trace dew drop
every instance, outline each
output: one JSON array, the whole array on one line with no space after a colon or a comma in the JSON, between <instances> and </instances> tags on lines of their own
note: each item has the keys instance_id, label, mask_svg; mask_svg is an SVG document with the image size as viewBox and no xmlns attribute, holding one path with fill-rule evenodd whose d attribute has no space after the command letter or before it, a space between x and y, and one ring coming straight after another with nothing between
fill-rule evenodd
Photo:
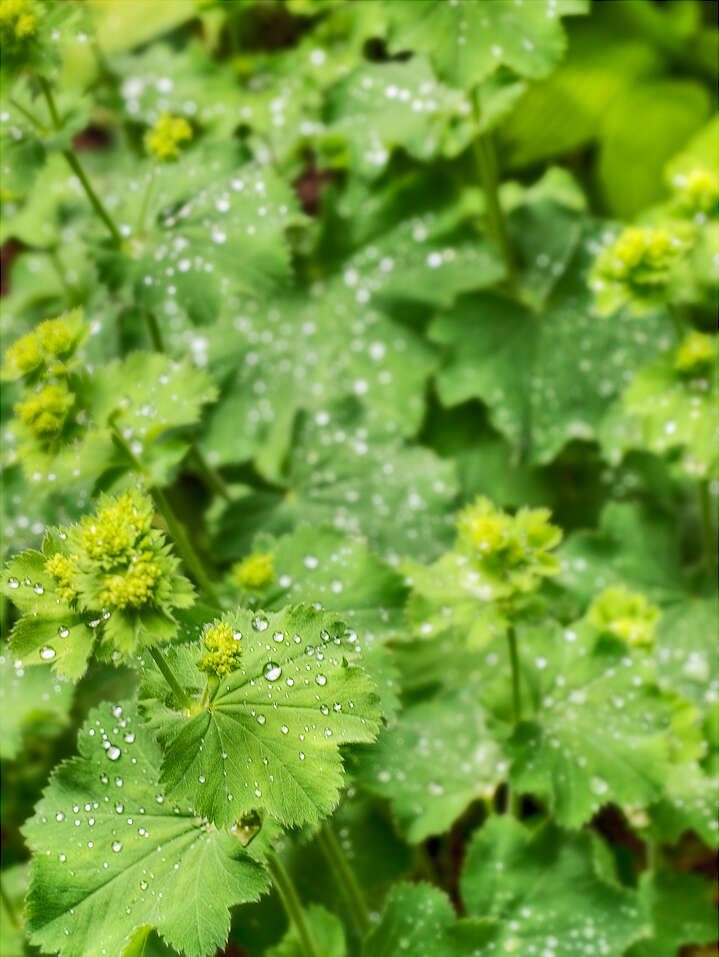
<instances>
[{"instance_id":1,"label":"dew drop","mask_svg":"<svg viewBox=\"0 0 719 957\"><path fill-rule=\"evenodd\" d=\"M55 657L56 653L54 649L50 646L44 646L40 651L40 657L44 660L51 660Z\"/></svg>"},{"instance_id":2,"label":"dew drop","mask_svg":"<svg viewBox=\"0 0 719 957\"><path fill-rule=\"evenodd\" d=\"M66 626L62 625L58 628L58 633L59 637L63 638L67 638L69 634L69 630Z\"/></svg>"},{"instance_id":3,"label":"dew drop","mask_svg":"<svg viewBox=\"0 0 719 957\"><path fill-rule=\"evenodd\" d=\"M327 682L327 677L322 674L317 674L315 678L315 682L320 686L325 686Z\"/></svg>"},{"instance_id":4,"label":"dew drop","mask_svg":"<svg viewBox=\"0 0 719 957\"><path fill-rule=\"evenodd\" d=\"M36 583L33 587L33 591L38 595L42 595L44 592L44 588L40 583Z\"/></svg>"},{"instance_id":5,"label":"dew drop","mask_svg":"<svg viewBox=\"0 0 719 957\"><path fill-rule=\"evenodd\" d=\"M121 752L119 748L115 746L110 746L106 752L108 759L115 761L119 759L121 755ZM118 780L116 779L116 785Z\"/></svg>"},{"instance_id":6,"label":"dew drop","mask_svg":"<svg viewBox=\"0 0 719 957\"><path fill-rule=\"evenodd\" d=\"M263 616L257 615L252 621L252 626L254 630L261 632L266 630L269 623L267 619Z\"/></svg>"},{"instance_id":7,"label":"dew drop","mask_svg":"<svg viewBox=\"0 0 719 957\"><path fill-rule=\"evenodd\" d=\"M120 841L116 841L112 844L112 851L116 853L122 850L122 844Z\"/></svg>"},{"instance_id":8,"label":"dew drop","mask_svg":"<svg viewBox=\"0 0 719 957\"><path fill-rule=\"evenodd\" d=\"M282 672L280 665L272 661L268 661L263 668L263 674L266 680L270 682L274 682L280 677Z\"/></svg>"},{"instance_id":9,"label":"dew drop","mask_svg":"<svg viewBox=\"0 0 719 957\"><path fill-rule=\"evenodd\" d=\"M8 578L8 587L12 589L17 589L19 586L19 580L13 577Z\"/></svg>"}]
</instances>

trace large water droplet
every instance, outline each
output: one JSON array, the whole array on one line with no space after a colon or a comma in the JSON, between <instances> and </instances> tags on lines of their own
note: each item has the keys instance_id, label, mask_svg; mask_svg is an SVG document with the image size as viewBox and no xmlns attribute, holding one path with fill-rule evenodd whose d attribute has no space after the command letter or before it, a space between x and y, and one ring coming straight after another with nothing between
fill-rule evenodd
<instances>
[{"instance_id":1,"label":"large water droplet","mask_svg":"<svg viewBox=\"0 0 719 957\"><path fill-rule=\"evenodd\" d=\"M38 595L42 595L44 592L44 588L40 583L36 583L33 587L33 591Z\"/></svg>"},{"instance_id":2,"label":"large water droplet","mask_svg":"<svg viewBox=\"0 0 719 957\"><path fill-rule=\"evenodd\" d=\"M67 638L69 634L69 630L66 626L62 625L58 628L58 633L59 637L63 638Z\"/></svg>"},{"instance_id":3,"label":"large water droplet","mask_svg":"<svg viewBox=\"0 0 719 957\"><path fill-rule=\"evenodd\" d=\"M17 578L11 577L8 580L8 587L12 589L17 589L19 586L19 582Z\"/></svg>"},{"instance_id":4,"label":"large water droplet","mask_svg":"<svg viewBox=\"0 0 719 957\"><path fill-rule=\"evenodd\" d=\"M115 761L119 759L121 755L121 752L119 748L115 746L110 746L106 752L107 756L110 760ZM117 778L116 781L117 784Z\"/></svg>"},{"instance_id":5,"label":"large water droplet","mask_svg":"<svg viewBox=\"0 0 719 957\"><path fill-rule=\"evenodd\" d=\"M318 685L322 686L326 685L327 681L327 677L322 674L317 674L315 678L315 680Z\"/></svg>"},{"instance_id":6,"label":"large water droplet","mask_svg":"<svg viewBox=\"0 0 719 957\"><path fill-rule=\"evenodd\" d=\"M252 620L252 626L254 630L261 632L267 629L269 622L264 616L258 615Z\"/></svg>"},{"instance_id":7,"label":"large water droplet","mask_svg":"<svg viewBox=\"0 0 719 957\"><path fill-rule=\"evenodd\" d=\"M121 851L122 847L122 843L119 841L115 841L112 845L112 850L117 853L117 852Z\"/></svg>"},{"instance_id":8,"label":"large water droplet","mask_svg":"<svg viewBox=\"0 0 719 957\"><path fill-rule=\"evenodd\" d=\"M55 657L56 653L54 649L50 646L43 646L40 651L40 657L44 660L51 660Z\"/></svg>"},{"instance_id":9,"label":"large water droplet","mask_svg":"<svg viewBox=\"0 0 719 957\"><path fill-rule=\"evenodd\" d=\"M263 668L263 674L267 681L272 682L276 681L280 677L282 672L280 665L272 661L268 661Z\"/></svg>"}]
</instances>

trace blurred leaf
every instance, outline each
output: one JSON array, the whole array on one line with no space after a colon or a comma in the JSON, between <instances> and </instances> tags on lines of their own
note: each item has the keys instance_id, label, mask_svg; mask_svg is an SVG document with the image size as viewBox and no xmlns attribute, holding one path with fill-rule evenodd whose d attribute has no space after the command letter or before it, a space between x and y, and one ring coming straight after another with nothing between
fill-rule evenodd
<instances>
[{"instance_id":1,"label":"blurred leaf","mask_svg":"<svg viewBox=\"0 0 719 957\"><path fill-rule=\"evenodd\" d=\"M52 673L49 665L38 664L25 668L17 661L7 645L3 645L0 657L0 699L4 716L0 741L0 757L4 761L15 759L21 749L23 731L33 722L48 720L43 733L48 737L68 722L73 696L73 687L71 683Z\"/></svg>"}]
</instances>

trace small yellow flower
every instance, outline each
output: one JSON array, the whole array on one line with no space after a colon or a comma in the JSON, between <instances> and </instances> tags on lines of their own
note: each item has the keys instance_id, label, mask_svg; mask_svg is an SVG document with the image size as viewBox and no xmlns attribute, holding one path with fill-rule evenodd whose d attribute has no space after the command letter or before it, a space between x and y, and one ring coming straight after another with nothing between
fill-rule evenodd
<instances>
[{"instance_id":1,"label":"small yellow flower","mask_svg":"<svg viewBox=\"0 0 719 957\"><path fill-rule=\"evenodd\" d=\"M62 599L69 602L77 598L77 592L73 583L77 570L77 556L66 556L58 552L45 561L44 567L55 580L58 594Z\"/></svg>"},{"instance_id":2,"label":"small yellow flower","mask_svg":"<svg viewBox=\"0 0 719 957\"><path fill-rule=\"evenodd\" d=\"M587 619L599 631L610 634L635 646L649 645L653 641L655 628L661 614L657 607L650 604L642 594L631 591L621 584L606 589L594 600L587 613Z\"/></svg>"},{"instance_id":3,"label":"small yellow flower","mask_svg":"<svg viewBox=\"0 0 719 957\"><path fill-rule=\"evenodd\" d=\"M4 371L8 378L19 378L32 373L39 369L43 364L44 358L38 339L33 331L12 343L6 350L4 358Z\"/></svg>"},{"instance_id":4,"label":"small yellow flower","mask_svg":"<svg viewBox=\"0 0 719 957\"><path fill-rule=\"evenodd\" d=\"M234 565L231 572L231 581L238 587L247 590L259 591L274 580L274 553L255 553L248 556L240 562Z\"/></svg>"},{"instance_id":5,"label":"small yellow flower","mask_svg":"<svg viewBox=\"0 0 719 957\"><path fill-rule=\"evenodd\" d=\"M81 520L79 543L86 556L108 569L123 561L129 561L137 557L135 551L141 538L149 532L152 524L153 512L151 502L139 493L126 492L115 500L107 499L94 516L86 516Z\"/></svg>"},{"instance_id":6,"label":"small yellow flower","mask_svg":"<svg viewBox=\"0 0 719 957\"><path fill-rule=\"evenodd\" d=\"M32 393L14 406L14 410L21 422L25 425L40 439L47 439L61 432L65 424L68 414L74 403L74 396L63 386L52 384L44 387L40 390Z\"/></svg>"},{"instance_id":7,"label":"small yellow flower","mask_svg":"<svg viewBox=\"0 0 719 957\"><path fill-rule=\"evenodd\" d=\"M215 621L205 629L202 638L204 646L207 652L197 665L200 670L220 677L229 673L237 668L239 664L242 650L240 642L242 637L239 632L235 632L227 623Z\"/></svg>"},{"instance_id":8,"label":"small yellow flower","mask_svg":"<svg viewBox=\"0 0 719 957\"><path fill-rule=\"evenodd\" d=\"M77 309L56 318L44 320L33 330L10 345L6 351L2 377L9 379L16 379L31 375L43 370L58 372L58 360L65 360L74 352L86 332L86 328L83 323L82 310Z\"/></svg>"},{"instance_id":9,"label":"small yellow flower","mask_svg":"<svg viewBox=\"0 0 719 957\"><path fill-rule=\"evenodd\" d=\"M709 365L715 362L717 357L716 338L710 335L694 330L688 333L676 351L674 364L676 369L683 373L693 371L698 367Z\"/></svg>"},{"instance_id":10,"label":"small yellow flower","mask_svg":"<svg viewBox=\"0 0 719 957\"><path fill-rule=\"evenodd\" d=\"M147 555L136 559L129 564L125 573L113 574L107 577L105 587L100 596L101 605L122 609L130 606L135 608L143 606L152 600L156 586L162 574L162 568Z\"/></svg>"},{"instance_id":11,"label":"small yellow flower","mask_svg":"<svg viewBox=\"0 0 719 957\"><path fill-rule=\"evenodd\" d=\"M168 113L163 113L159 118L153 128L145 135L145 143L147 151L157 159L163 161L171 160L178 157L181 143L191 140L193 135L192 127L184 117L174 117Z\"/></svg>"}]
</instances>

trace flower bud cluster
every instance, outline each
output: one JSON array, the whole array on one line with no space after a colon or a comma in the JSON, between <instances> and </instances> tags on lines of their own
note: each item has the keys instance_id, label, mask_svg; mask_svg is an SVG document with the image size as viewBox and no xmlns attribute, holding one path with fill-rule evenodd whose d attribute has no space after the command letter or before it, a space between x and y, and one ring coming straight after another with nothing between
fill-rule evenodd
<instances>
[{"instance_id":1,"label":"flower bud cluster","mask_svg":"<svg viewBox=\"0 0 719 957\"><path fill-rule=\"evenodd\" d=\"M203 645L207 652L199 662L198 667L201 671L221 677L235 670L239 666L242 648L240 643L242 636L239 632L235 632L229 624L221 621L215 621L206 627L202 635Z\"/></svg>"},{"instance_id":2,"label":"flower bud cluster","mask_svg":"<svg viewBox=\"0 0 719 957\"><path fill-rule=\"evenodd\" d=\"M231 580L233 584L242 589L250 591L259 591L271 583L274 578L274 553L253 553L234 565L231 571Z\"/></svg>"},{"instance_id":3,"label":"flower bud cluster","mask_svg":"<svg viewBox=\"0 0 719 957\"><path fill-rule=\"evenodd\" d=\"M612 635L634 646L644 646L652 643L656 626L661 614L659 609L648 602L644 595L631 591L621 584L606 589L594 600L587 613L587 620L600 632Z\"/></svg>"},{"instance_id":4,"label":"flower bud cluster","mask_svg":"<svg viewBox=\"0 0 719 957\"><path fill-rule=\"evenodd\" d=\"M674 367L681 374L694 374L702 371L716 363L717 356L716 337L693 330L686 335L686 336L675 352Z\"/></svg>"},{"instance_id":5,"label":"flower bud cluster","mask_svg":"<svg viewBox=\"0 0 719 957\"><path fill-rule=\"evenodd\" d=\"M557 559L551 552L562 539L561 529L549 522L550 511L543 508L532 509L522 508L514 516L502 511L486 498L480 497L460 514L457 524L458 535L456 549L467 557L488 580L501 585L506 593L530 591L537 587L542 577L556 575L560 567Z\"/></svg>"},{"instance_id":6,"label":"flower bud cluster","mask_svg":"<svg viewBox=\"0 0 719 957\"><path fill-rule=\"evenodd\" d=\"M182 117L175 117L165 112L158 119L154 126L145 136L145 145L149 154L160 161L168 161L176 159L180 152L180 145L192 139L193 133L192 128L186 119Z\"/></svg>"},{"instance_id":7,"label":"flower bud cluster","mask_svg":"<svg viewBox=\"0 0 719 957\"><path fill-rule=\"evenodd\" d=\"M45 569L54 579L58 595L82 611L90 612L106 621L105 631L113 634L122 629L122 622L134 620L137 615L170 618L172 608L188 606L193 601L193 591L188 581L178 573L178 560L171 554L163 533L152 526L154 513L151 500L136 489L115 497L102 495L96 514L82 517L80 522L49 537L45 549ZM136 630L132 625L133 639L122 646L128 648L133 644Z\"/></svg>"}]
</instances>

